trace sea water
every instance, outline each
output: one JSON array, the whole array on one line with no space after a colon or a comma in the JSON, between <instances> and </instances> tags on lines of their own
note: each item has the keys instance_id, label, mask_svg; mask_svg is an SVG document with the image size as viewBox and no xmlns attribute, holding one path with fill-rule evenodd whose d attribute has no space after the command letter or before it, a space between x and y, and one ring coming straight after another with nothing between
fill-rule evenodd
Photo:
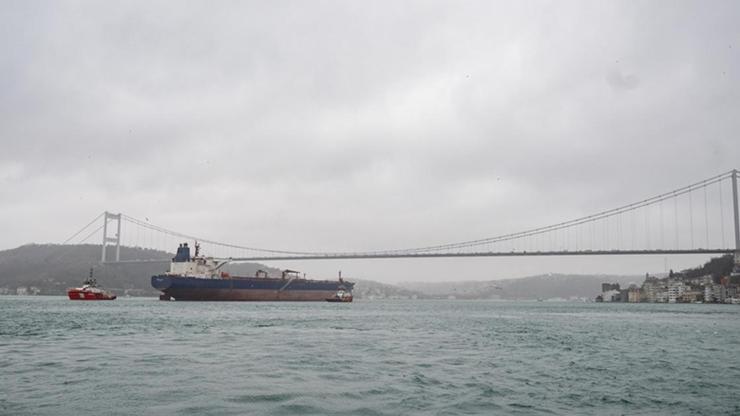
<instances>
[{"instance_id":1,"label":"sea water","mask_svg":"<svg viewBox=\"0 0 740 416\"><path fill-rule=\"evenodd\" d=\"M697 304L615 304L536 302L457 301L357 301L351 304L311 303L164 302L152 299L123 299L95 302L70 301L61 297L0 297L0 415L482 415L497 414L530 415L740 414L740 306Z\"/></svg>"}]
</instances>

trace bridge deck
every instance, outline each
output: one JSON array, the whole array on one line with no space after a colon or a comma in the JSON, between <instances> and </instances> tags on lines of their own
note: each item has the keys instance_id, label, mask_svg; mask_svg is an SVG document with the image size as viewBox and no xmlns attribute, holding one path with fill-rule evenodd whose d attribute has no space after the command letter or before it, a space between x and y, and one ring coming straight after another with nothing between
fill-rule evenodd
<instances>
[{"instance_id":1,"label":"bridge deck","mask_svg":"<svg viewBox=\"0 0 740 416\"><path fill-rule=\"evenodd\" d=\"M262 256L250 257L228 258L231 262L263 261L312 260L355 259L381 259L404 258L443 258L466 257L512 257L535 256L571 256L594 255L675 255L698 254L732 254L735 250L714 248L716 249L691 249L681 250L677 249L665 250L593 250L571 251L531 251L497 252L423 253L344 253L300 256ZM125 263L150 263L169 262L171 259L134 259L132 260L110 261L106 264Z\"/></svg>"}]
</instances>

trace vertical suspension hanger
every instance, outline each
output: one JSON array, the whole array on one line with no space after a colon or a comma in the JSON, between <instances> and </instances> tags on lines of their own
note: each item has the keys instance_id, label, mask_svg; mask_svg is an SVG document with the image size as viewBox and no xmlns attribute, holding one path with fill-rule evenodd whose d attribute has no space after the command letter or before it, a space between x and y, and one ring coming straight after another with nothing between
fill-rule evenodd
<instances>
[{"instance_id":1,"label":"vertical suspension hanger","mask_svg":"<svg viewBox=\"0 0 740 416\"><path fill-rule=\"evenodd\" d=\"M660 232L660 247L665 250L664 231L664 219L663 204L663 200L659 201Z\"/></svg>"},{"instance_id":2,"label":"vertical suspension hanger","mask_svg":"<svg viewBox=\"0 0 740 416\"><path fill-rule=\"evenodd\" d=\"M689 215L690 237L690 245L690 249L696 248L694 246L694 238L693 217L693 209L692 194L692 190L689 190L688 194L689 204Z\"/></svg>"},{"instance_id":3,"label":"vertical suspension hanger","mask_svg":"<svg viewBox=\"0 0 740 416\"><path fill-rule=\"evenodd\" d=\"M635 225L636 220L635 219L635 211L634 209L630 211L630 215L631 219L630 221L631 225L630 240L630 249L634 251L635 245L635 240L636 236Z\"/></svg>"},{"instance_id":4,"label":"vertical suspension hanger","mask_svg":"<svg viewBox=\"0 0 740 416\"><path fill-rule=\"evenodd\" d=\"M722 188L722 182L724 178L719 180L718 184L719 190L719 202L720 218L721 240L720 248L726 248L725 226L724 223L724 208Z\"/></svg>"},{"instance_id":5,"label":"vertical suspension hanger","mask_svg":"<svg viewBox=\"0 0 740 416\"><path fill-rule=\"evenodd\" d=\"M644 207L645 229L645 238L646 236L645 245L646 243L645 249L649 250L651 248L650 239L649 215L649 213L647 207Z\"/></svg>"},{"instance_id":6,"label":"vertical suspension hanger","mask_svg":"<svg viewBox=\"0 0 740 416\"><path fill-rule=\"evenodd\" d=\"M709 227L708 214L707 191L707 187L705 186L703 188L704 204L704 208L705 230L705 248L710 248L709 241Z\"/></svg>"},{"instance_id":7,"label":"vertical suspension hanger","mask_svg":"<svg viewBox=\"0 0 740 416\"><path fill-rule=\"evenodd\" d=\"M677 249L678 250L680 246L679 241L679 233L678 210L678 196L674 195L673 197L674 207L674 223L675 245L675 249Z\"/></svg>"}]
</instances>

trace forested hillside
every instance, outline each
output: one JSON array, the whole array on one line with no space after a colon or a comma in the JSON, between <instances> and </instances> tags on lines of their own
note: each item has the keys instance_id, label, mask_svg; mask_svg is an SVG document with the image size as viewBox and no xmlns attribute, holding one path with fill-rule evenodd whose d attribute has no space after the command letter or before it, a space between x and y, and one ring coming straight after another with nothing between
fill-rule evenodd
<instances>
[{"instance_id":1,"label":"forested hillside","mask_svg":"<svg viewBox=\"0 0 740 416\"><path fill-rule=\"evenodd\" d=\"M150 286L150 276L168 271L168 262L145 263L100 264L100 245L48 245L32 244L0 252L0 294L11 294L22 293L46 295L65 295L67 287L78 286L88 277L91 267L99 285L120 295L140 296L145 295L155 296L158 292ZM170 259L173 253L130 247L121 247L121 259ZM253 275L259 268L276 275L279 271L260 264L252 263L227 265L224 270L234 274L245 275Z\"/></svg>"}]
</instances>

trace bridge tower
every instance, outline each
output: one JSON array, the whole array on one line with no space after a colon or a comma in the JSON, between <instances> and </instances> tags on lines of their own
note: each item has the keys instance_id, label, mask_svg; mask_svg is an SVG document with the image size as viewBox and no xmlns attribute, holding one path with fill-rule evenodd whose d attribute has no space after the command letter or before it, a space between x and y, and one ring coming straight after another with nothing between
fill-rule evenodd
<instances>
[{"instance_id":1,"label":"bridge tower","mask_svg":"<svg viewBox=\"0 0 740 416\"><path fill-rule=\"evenodd\" d=\"M121 218L121 214L113 214L106 211L103 217L103 235L102 242L101 263L106 263L106 250L108 243L115 243L116 250L115 255L115 260L116 262L120 261L120 250ZM115 220L117 223L117 227L115 237L108 237L108 220Z\"/></svg>"},{"instance_id":2,"label":"bridge tower","mask_svg":"<svg viewBox=\"0 0 740 416\"><path fill-rule=\"evenodd\" d=\"M740 273L740 216L738 202L738 196L737 179L739 173L737 169L732 170L732 185L733 199L734 221L735 250L734 255L734 273Z\"/></svg>"}]
</instances>

